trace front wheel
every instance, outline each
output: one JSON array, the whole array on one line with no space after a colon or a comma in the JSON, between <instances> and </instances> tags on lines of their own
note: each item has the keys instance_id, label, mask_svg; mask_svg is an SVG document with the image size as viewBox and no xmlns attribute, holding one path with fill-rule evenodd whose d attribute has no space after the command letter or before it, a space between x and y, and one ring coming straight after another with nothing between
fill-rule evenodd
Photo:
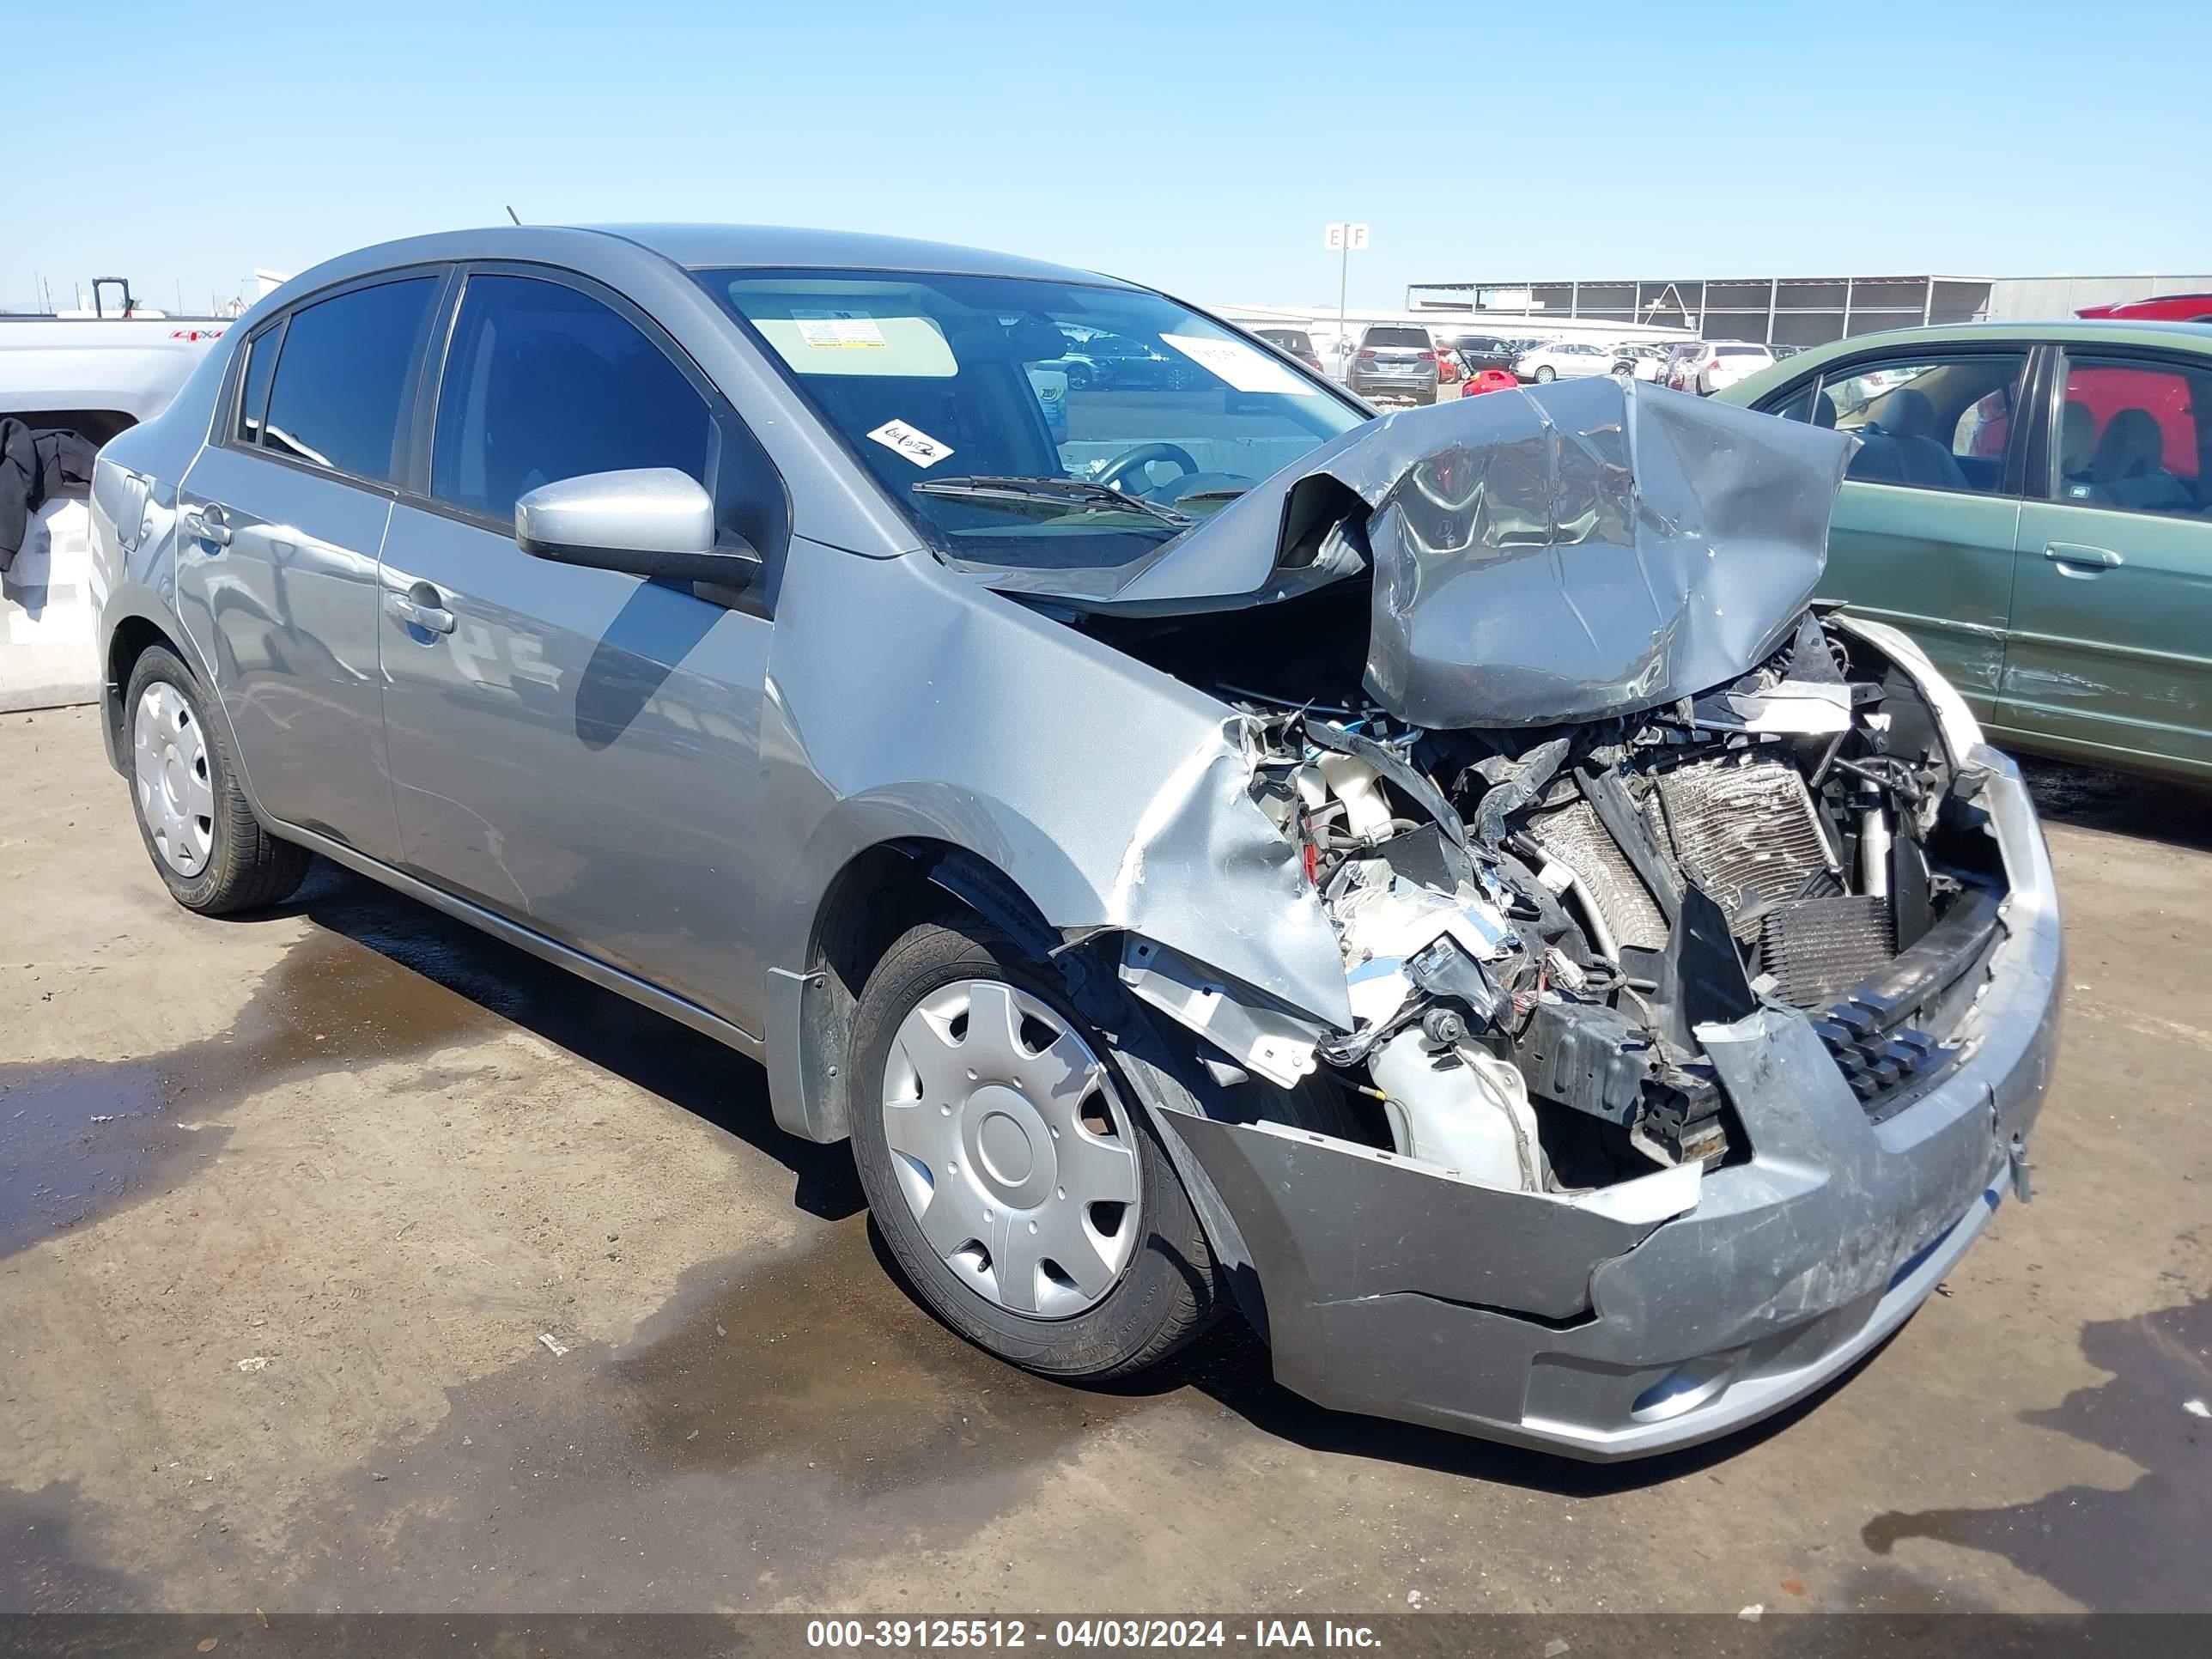
<instances>
[{"instance_id":1,"label":"front wheel","mask_svg":"<svg viewBox=\"0 0 2212 1659\"><path fill-rule=\"evenodd\" d=\"M922 1300L957 1334L1003 1359L1050 1376L1107 1380L1155 1364L1203 1329L1217 1309L1217 1269L1203 1231L1155 1129L1111 1057L1115 1048L1071 1006L1056 979L999 932L963 915L912 927L872 972L859 1001L852 1031L853 1140L860 1178L890 1254Z\"/></svg>"},{"instance_id":2,"label":"front wheel","mask_svg":"<svg viewBox=\"0 0 2212 1659\"><path fill-rule=\"evenodd\" d=\"M237 783L238 772L220 726L207 717L208 699L192 672L167 648L150 647L139 656L127 684L124 708L131 748L131 795L139 828L157 872L179 903L202 915L223 915L276 904L290 896L305 876L311 857L304 849L266 833Z\"/></svg>"},{"instance_id":3,"label":"front wheel","mask_svg":"<svg viewBox=\"0 0 2212 1659\"><path fill-rule=\"evenodd\" d=\"M1540 384L1552 382L1556 377L1555 370L1548 365L1542 365L1538 367L1534 372L1534 378L1536 382Z\"/></svg>"}]
</instances>

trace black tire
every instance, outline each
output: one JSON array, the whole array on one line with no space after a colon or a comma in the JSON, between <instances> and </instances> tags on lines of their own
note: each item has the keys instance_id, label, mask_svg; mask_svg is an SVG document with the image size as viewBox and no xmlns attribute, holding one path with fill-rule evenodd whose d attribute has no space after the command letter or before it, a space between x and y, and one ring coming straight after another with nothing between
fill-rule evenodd
<instances>
[{"instance_id":1,"label":"black tire","mask_svg":"<svg viewBox=\"0 0 2212 1659\"><path fill-rule=\"evenodd\" d=\"M1036 963L1012 940L963 911L916 926L898 939L873 970L858 1001L851 1038L852 1140L861 1183L887 1247L914 1291L945 1324L980 1348L1024 1369L1059 1378L1103 1381L1131 1376L1155 1365L1199 1334L1222 1307L1218 1269L1200 1224L1155 1127L1112 1042L1073 1007L1057 974ZM895 1175L881 1103L886 1069L900 1022L929 993L958 980L1000 979L1045 1003L1102 1059L1133 1127L1140 1172L1137 1213L1126 1223L1141 1229L1133 1254L1112 1289L1089 1310L1064 1318L1038 1318L1002 1308L963 1281L927 1242Z\"/></svg>"},{"instance_id":2,"label":"black tire","mask_svg":"<svg viewBox=\"0 0 2212 1659\"><path fill-rule=\"evenodd\" d=\"M1534 380L1539 383L1549 383L1556 378L1556 372L1548 365L1540 365L1534 371Z\"/></svg>"},{"instance_id":3,"label":"black tire","mask_svg":"<svg viewBox=\"0 0 2212 1659\"><path fill-rule=\"evenodd\" d=\"M210 699L191 670L167 648L155 645L143 652L133 666L124 697L125 741L131 744L136 712L149 689L162 682L175 689L202 731L212 805L209 857L196 876L184 877L162 857L139 807L135 776L130 781L131 812L155 869L179 905L201 915L222 915L268 908L290 897L306 875L312 856L306 849L273 836L262 826L237 782L238 771L222 722L206 718Z\"/></svg>"}]
</instances>

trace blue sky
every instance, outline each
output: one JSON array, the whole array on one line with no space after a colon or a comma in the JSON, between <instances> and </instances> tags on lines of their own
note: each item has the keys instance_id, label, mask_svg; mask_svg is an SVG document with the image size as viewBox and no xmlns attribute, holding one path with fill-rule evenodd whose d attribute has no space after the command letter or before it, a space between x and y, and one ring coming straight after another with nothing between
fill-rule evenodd
<instances>
[{"instance_id":1,"label":"blue sky","mask_svg":"<svg viewBox=\"0 0 2212 1659\"><path fill-rule=\"evenodd\" d=\"M916 234L1018 251L1150 282L1201 301L1333 301L1337 274L1321 227L1346 216L1373 224L1374 248L1352 262L1353 303L1393 304L1408 280L1850 273L2068 274L2212 270L2212 103L2202 88L2202 10L2161 0L2122 9L2015 0L2011 3L1531 3L1157 4L670 4L662 0L549 0L515 9L383 0L373 6L155 5L107 0L57 51L67 64L10 80L9 124L27 166L0 246L0 303L25 304L40 274L61 295L96 276L127 273L153 303L238 292L255 265L293 270L371 240L503 218L562 222L685 219L810 224Z\"/></svg>"}]
</instances>

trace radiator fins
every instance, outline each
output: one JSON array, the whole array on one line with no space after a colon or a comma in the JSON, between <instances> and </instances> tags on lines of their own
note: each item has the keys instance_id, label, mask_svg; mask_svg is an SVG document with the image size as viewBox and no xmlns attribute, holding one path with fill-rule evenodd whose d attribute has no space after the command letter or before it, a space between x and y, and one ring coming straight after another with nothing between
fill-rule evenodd
<instances>
[{"instance_id":1,"label":"radiator fins","mask_svg":"<svg viewBox=\"0 0 2212 1659\"><path fill-rule=\"evenodd\" d=\"M1686 764L1656 775L1644 808L1652 834L1685 875L1695 878L1722 907L1739 939L1749 939L1759 929L1756 908L1816 890L1835 867L1803 779L1795 767L1777 758L1723 758Z\"/></svg>"},{"instance_id":2,"label":"radiator fins","mask_svg":"<svg viewBox=\"0 0 2212 1659\"><path fill-rule=\"evenodd\" d=\"M1765 913L1760 929L1761 966L1776 979L1778 994L1794 1007L1824 1012L1855 987L1880 970L1895 954L1893 917L1887 900L1883 896L1853 895L1812 898L1782 904Z\"/></svg>"},{"instance_id":3,"label":"radiator fins","mask_svg":"<svg viewBox=\"0 0 2212 1659\"><path fill-rule=\"evenodd\" d=\"M1547 814L1530 825L1530 833L1540 847L1572 868L1583 881L1620 946L1656 951L1664 947L1668 930L1663 914L1628 860L1603 827L1588 800L1579 800Z\"/></svg>"}]
</instances>

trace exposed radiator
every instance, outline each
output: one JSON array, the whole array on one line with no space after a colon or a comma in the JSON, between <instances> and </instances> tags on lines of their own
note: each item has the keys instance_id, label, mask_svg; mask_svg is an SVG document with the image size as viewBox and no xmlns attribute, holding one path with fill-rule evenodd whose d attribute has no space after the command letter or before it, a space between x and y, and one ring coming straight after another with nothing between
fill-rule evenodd
<instances>
[{"instance_id":1,"label":"exposed radiator","mask_svg":"<svg viewBox=\"0 0 2212 1659\"><path fill-rule=\"evenodd\" d=\"M1601 823L1588 800L1580 800L1540 817L1529 824L1529 833L1540 847L1565 862L1583 878L1620 945L1651 950L1663 948L1669 933L1663 914L1631 864Z\"/></svg>"},{"instance_id":2,"label":"exposed radiator","mask_svg":"<svg viewBox=\"0 0 2212 1659\"><path fill-rule=\"evenodd\" d=\"M1880 896L1850 895L1807 899L1780 905L1765 914L1761 933L1761 967L1775 976L1780 998L1800 1009L1823 1011L1884 966L1895 954L1893 924L1888 900Z\"/></svg>"},{"instance_id":3,"label":"exposed radiator","mask_svg":"<svg viewBox=\"0 0 2212 1659\"><path fill-rule=\"evenodd\" d=\"M1824 885L1814 878L1835 874L1836 867L1802 777L1794 766L1778 758L1725 756L1681 765L1657 774L1644 809L1653 834L1685 875L1696 878L1732 919L1739 936L1748 939L1759 924L1741 915L1747 906L1799 897Z\"/></svg>"}]
</instances>

